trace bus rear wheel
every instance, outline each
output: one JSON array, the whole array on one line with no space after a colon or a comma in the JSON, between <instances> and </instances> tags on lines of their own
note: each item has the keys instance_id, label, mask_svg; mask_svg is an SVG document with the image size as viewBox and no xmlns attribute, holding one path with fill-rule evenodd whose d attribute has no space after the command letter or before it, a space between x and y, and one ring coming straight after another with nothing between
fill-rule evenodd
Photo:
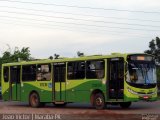
<instances>
[{"instance_id":1,"label":"bus rear wheel","mask_svg":"<svg viewBox=\"0 0 160 120\"><path fill-rule=\"evenodd\" d=\"M123 102L121 103L120 104L121 108L125 109L130 107L131 106L131 102Z\"/></svg>"},{"instance_id":2,"label":"bus rear wheel","mask_svg":"<svg viewBox=\"0 0 160 120\"><path fill-rule=\"evenodd\" d=\"M38 94L35 92L31 93L31 94L29 98L29 103L31 107L37 108L43 106L45 106L43 105L45 104L40 102L40 98Z\"/></svg>"},{"instance_id":3,"label":"bus rear wheel","mask_svg":"<svg viewBox=\"0 0 160 120\"><path fill-rule=\"evenodd\" d=\"M105 106L106 106L104 97L102 93L98 93L94 95L94 97L93 104L96 109L100 110L105 108Z\"/></svg>"}]
</instances>

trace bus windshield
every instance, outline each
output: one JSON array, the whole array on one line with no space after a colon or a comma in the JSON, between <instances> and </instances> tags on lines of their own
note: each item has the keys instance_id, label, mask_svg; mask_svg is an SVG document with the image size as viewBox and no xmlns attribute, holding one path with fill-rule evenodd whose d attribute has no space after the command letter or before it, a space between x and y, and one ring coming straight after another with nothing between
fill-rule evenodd
<instances>
[{"instance_id":1,"label":"bus windshield","mask_svg":"<svg viewBox=\"0 0 160 120\"><path fill-rule=\"evenodd\" d=\"M128 63L129 77L127 81L131 83L140 84L156 84L156 73L155 64L154 64L151 62L130 62Z\"/></svg>"}]
</instances>

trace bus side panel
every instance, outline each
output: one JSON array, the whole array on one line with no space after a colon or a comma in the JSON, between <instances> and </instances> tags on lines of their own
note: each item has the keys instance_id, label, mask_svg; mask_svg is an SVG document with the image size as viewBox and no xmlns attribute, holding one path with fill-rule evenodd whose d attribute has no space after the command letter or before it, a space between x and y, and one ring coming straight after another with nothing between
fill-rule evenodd
<instances>
[{"instance_id":1,"label":"bus side panel","mask_svg":"<svg viewBox=\"0 0 160 120\"><path fill-rule=\"evenodd\" d=\"M74 87L73 86L77 84L77 80L67 80L66 87L66 102L75 102L75 94Z\"/></svg>"},{"instance_id":2,"label":"bus side panel","mask_svg":"<svg viewBox=\"0 0 160 120\"><path fill-rule=\"evenodd\" d=\"M37 81L36 84L37 82L36 86L39 88L37 88L39 92L40 100L40 102L52 102L53 101L52 98L53 98L52 95L52 82L50 81Z\"/></svg>"},{"instance_id":3,"label":"bus side panel","mask_svg":"<svg viewBox=\"0 0 160 120\"><path fill-rule=\"evenodd\" d=\"M26 102L30 101L29 100L29 96L30 94L33 90L38 92L36 88L35 90L35 87L28 82L22 82L21 85L21 101Z\"/></svg>"},{"instance_id":4,"label":"bus side panel","mask_svg":"<svg viewBox=\"0 0 160 120\"><path fill-rule=\"evenodd\" d=\"M30 95L33 91L38 93L38 94L40 98L40 102L52 102L52 90L51 86L53 85L50 85L51 83L47 81L47 82L42 81L38 82L40 81L37 82L36 81L32 82L22 83L23 88L22 86L21 90L22 88L21 93L21 101L26 102L30 101L29 100L29 97Z\"/></svg>"},{"instance_id":5,"label":"bus side panel","mask_svg":"<svg viewBox=\"0 0 160 120\"><path fill-rule=\"evenodd\" d=\"M77 90L76 93L76 102L80 102L89 103L90 101L90 96L91 92L90 91L86 91L82 90L84 91Z\"/></svg>"},{"instance_id":6,"label":"bus side panel","mask_svg":"<svg viewBox=\"0 0 160 120\"><path fill-rule=\"evenodd\" d=\"M76 94L76 102L81 102L90 103L90 99L92 92L92 91L97 90L103 91L102 92L105 97L106 91L105 93L106 88L105 85L102 84L102 80L96 79L98 80L94 79L96 80L83 80L83 83L77 87L75 88Z\"/></svg>"},{"instance_id":7,"label":"bus side panel","mask_svg":"<svg viewBox=\"0 0 160 120\"><path fill-rule=\"evenodd\" d=\"M89 80L83 79L85 80L71 80L66 83L68 83L67 86L66 95L67 93L67 102L78 102L89 103L90 101L90 99L92 91L97 89L102 91L104 93L104 97L106 93L106 87L105 83L103 86L102 84L102 80Z\"/></svg>"},{"instance_id":8,"label":"bus side panel","mask_svg":"<svg viewBox=\"0 0 160 120\"><path fill-rule=\"evenodd\" d=\"M9 83L2 82L2 98L5 102L6 101L10 100L10 96Z\"/></svg>"},{"instance_id":9,"label":"bus side panel","mask_svg":"<svg viewBox=\"0 0 160 120\"><path fill-rule=\"evenodd\" d=\"M90 101L90 97L92 89L92 85L94 82L94 80L81 80L81 84L76 87L75 86L76 96L76 102L82 102L89 103Z\"/></svg>"},{"instance_id":10,"label":"bus side panel","mask_svg":"<svg viewBox=\"0 0 160 120\"><path fill-rule=\"evenodd\" d=\"M40 102L45 102L49 103L52 102L52 91L44 90L41 91L41 89L39 93L40 93Z\"/></svg>"}]
</instances>

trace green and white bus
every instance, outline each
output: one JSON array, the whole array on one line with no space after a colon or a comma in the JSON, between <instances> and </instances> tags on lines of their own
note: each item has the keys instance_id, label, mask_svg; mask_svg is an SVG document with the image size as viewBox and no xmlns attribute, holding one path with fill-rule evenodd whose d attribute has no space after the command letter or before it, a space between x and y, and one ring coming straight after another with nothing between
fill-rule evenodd
<instances>
[{"instance_id":1,"label":"green and white bus","mask_svg":"<svg viewBox=\"0 0 160 120\"><path fill-rule=\"evenodd\" d=\"M27 102L33 107L40 107L45 105L45 103L53 103L58 106L63 106L69 103L77 102L78 103L90 103L97 109L101 109L105 108L106 104L120 105L123 108L128 108L131 104L131 102L146 101L157 101L157 86L156 69L154 60L153 56L146 54L126 54L114 53L110 55L103 55L83 56L75 58L64 58L43 60L31 61L21 61L21 62L2 64L2 96L4 101L18 101Z\"/></svg>"}]
</instances>

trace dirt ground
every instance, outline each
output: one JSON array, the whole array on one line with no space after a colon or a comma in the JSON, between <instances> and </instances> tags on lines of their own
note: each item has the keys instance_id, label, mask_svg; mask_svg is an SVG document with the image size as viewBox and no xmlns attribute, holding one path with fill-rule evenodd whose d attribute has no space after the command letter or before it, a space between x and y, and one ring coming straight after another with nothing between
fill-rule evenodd
<instances>
[{"instance_id":1,"label":"dirt ground","mask_svg":"<svg viewBox=\"0 0 160 120\"><path fill-rule=\"evenodd\" d=\"M0 119L4 120L12 120L12 118L17 119L22 119L29 120L27 119L38 120L52 120L56 119L63 120L160 120L160 101L154 102L141 102L133 103L131 107L128 109L122 109L118 106L113 106L109 105L103 110L98 110L94 109L91 105L87 104L85 104L71 103L64 107L55 107L55 106L51 104L47 104L45 107L41 108L31 108L27 103L15 102L5 102L1 101L0 104ZM31 117L27 117L27 116L27 115ZM25 117L26 114L26 119Z\"/></svg>"}]
</instances>

